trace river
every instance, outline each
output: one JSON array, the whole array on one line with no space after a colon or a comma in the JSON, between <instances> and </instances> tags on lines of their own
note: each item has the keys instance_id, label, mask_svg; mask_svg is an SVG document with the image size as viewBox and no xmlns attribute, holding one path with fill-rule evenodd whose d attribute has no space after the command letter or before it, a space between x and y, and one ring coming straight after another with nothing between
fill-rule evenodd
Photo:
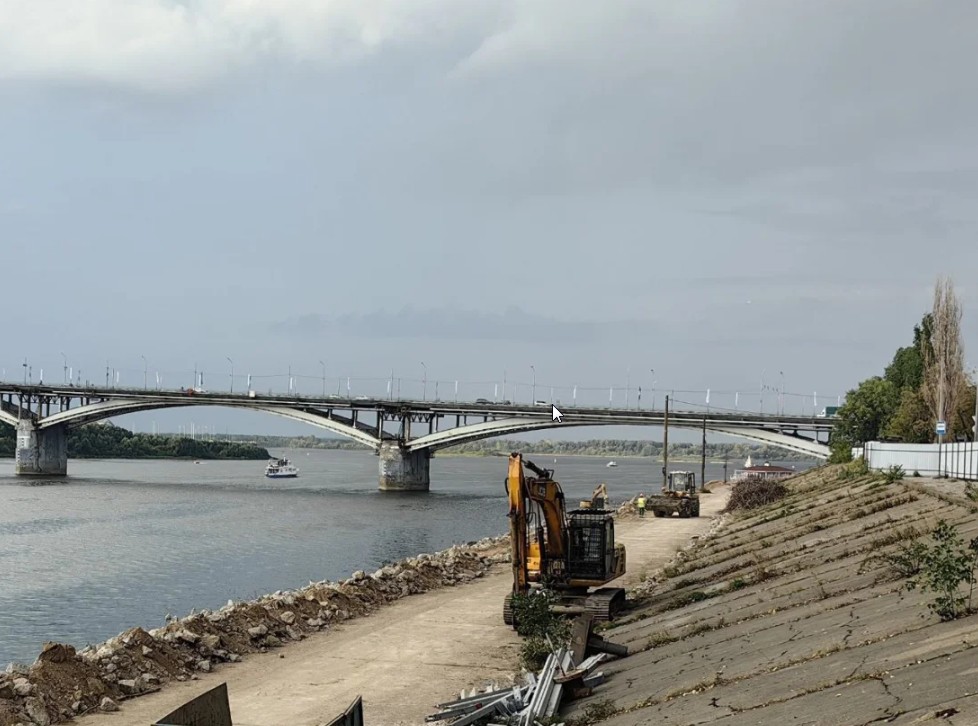
<instances>
[{"instance_id":1,"label":"river","mask_svg":"<svg viewBox=\"0 0 978 726\"><path fill-rule=\"evenodd\" d=\"M14 478L10 459L0 462L0 667L10 661L32 663L45 641L52 640L84 647L137 625L148 629L162 625L167 613L182 617L194 609L221 607L229 599L247 599L324 579L341 580L360 568L370 571L390 561L507 531L504 491L505 457L437 457L431 463L431 490L428 494L379 492L377 488L378 459L366 451L271 451L292 458L301 471L299 479L269 480L263 476L264 462L212 461L72 460L67 479L42 481ZM662 464L645 459L618 459L618 467L606 468L607 459L553 456L529 455L537 465L555 468L570 507L588 497L596 483L606 481L613 504L658 486ZM723 465L707 465L707 479L723 478ZM699 463L671 466L692 469L699 475Z\"/></svg>"}]
</instances>

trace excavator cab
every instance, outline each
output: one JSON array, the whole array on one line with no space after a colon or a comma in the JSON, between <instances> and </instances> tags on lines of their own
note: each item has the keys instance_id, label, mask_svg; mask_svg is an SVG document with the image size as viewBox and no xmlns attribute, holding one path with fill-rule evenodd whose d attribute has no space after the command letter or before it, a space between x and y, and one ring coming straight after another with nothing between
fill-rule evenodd
<instances>
[{"instance_id":1,"label":"excavator cab","mask_svg":"<svg viewBox=\"0 0 978 726\"><path fill-rule=\"evenodd\" d=\"M615 543L614 518L605 511L590 509L573 510L569 515L568 528L568 554L567 563L569 579L589 585L603 584L624 574L625 568L625 553L623 545Z\"/></svg>"}]
</instances>

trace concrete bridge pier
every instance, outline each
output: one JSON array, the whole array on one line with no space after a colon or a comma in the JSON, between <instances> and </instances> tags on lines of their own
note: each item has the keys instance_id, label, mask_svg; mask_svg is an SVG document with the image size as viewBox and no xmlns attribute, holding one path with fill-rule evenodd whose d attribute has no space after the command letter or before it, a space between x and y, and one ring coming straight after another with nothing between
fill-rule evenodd
<instances>
[{"instance_id":1,"label":"concrete bridge pier","mask_svg":"<svg viewBox=\"0 0 978 726\"><path fill-rule=\"evenodd\" d=\"M40 429L31 421L21 420L17 428L17 441L15 457L15 476L67 476L67 426L63 425Z\"/></svg>"},{"instance_id":2,"label":"concrete bridge pier","mask_svg":"<svg viewBox=\"0 0 978 726\"><path fill-rule=\"evenodd\" d=\"M379 468L379 488L383 491L429 491L430 481L429 475L431 452L426 449L415 451L409 451L405 449L397 442L384 442L380 444L379 455L380 459Z\"/></svg>"}]
</instances>

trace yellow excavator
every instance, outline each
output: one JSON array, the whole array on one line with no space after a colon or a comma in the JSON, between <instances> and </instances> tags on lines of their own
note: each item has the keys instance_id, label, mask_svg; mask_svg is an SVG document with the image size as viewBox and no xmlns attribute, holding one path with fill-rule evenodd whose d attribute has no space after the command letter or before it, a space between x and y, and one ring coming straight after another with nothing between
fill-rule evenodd
<instances>
[{"instance_id":1,"label":"yellow excavator","mask_svg":"<svg viewBox=\"0 0 978 726\"><path fill-rule=\"evenodd\" d=\"M580 500L579 509L607 509L607 506L609 498L607 488L605 483L601 483L593 490L591 500Z\"/></svg>"},{"instance_id":2,"label":"yellow excavator","mask_svg":"<svg viewBox=\"0 0 978 726\"><path fill-rule=\"evenodd\" d=\"M579 509L567 513L562 488L552 477L553 471L540 468L517 453L510 454L506 490L508 495L513 574L513 591L504 599L504 623L517 627L513 604L513 596L529 594L531 590L545 588L558 595L555 610L571 613L589 613L597 620L610 620L625 605L625 589L601 586L624 575L626 570L626 554L624 545L615 543L613 516L607 510ZM524 476L524 467L536 476Z\"/></svg>"}]
</instances>

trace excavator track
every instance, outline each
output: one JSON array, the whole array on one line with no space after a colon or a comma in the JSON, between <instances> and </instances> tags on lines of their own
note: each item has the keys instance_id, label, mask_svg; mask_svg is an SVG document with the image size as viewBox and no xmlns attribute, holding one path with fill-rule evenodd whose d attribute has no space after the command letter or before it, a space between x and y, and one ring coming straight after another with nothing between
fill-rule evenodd
<instances>
[{"instance_id":1,"label":"excavator track","mask_svg":"<svg viewBox=\"0 0 978 726\"><path fill-rule=\"evenodd\" d=\"M621 588L602 588L588 594L574 596L568 595L561 597L561 604L582 608L584 612L591 615L596 621L610 621L624 608L626 596L625 590Z\"/></svg>"}]
</instances>

